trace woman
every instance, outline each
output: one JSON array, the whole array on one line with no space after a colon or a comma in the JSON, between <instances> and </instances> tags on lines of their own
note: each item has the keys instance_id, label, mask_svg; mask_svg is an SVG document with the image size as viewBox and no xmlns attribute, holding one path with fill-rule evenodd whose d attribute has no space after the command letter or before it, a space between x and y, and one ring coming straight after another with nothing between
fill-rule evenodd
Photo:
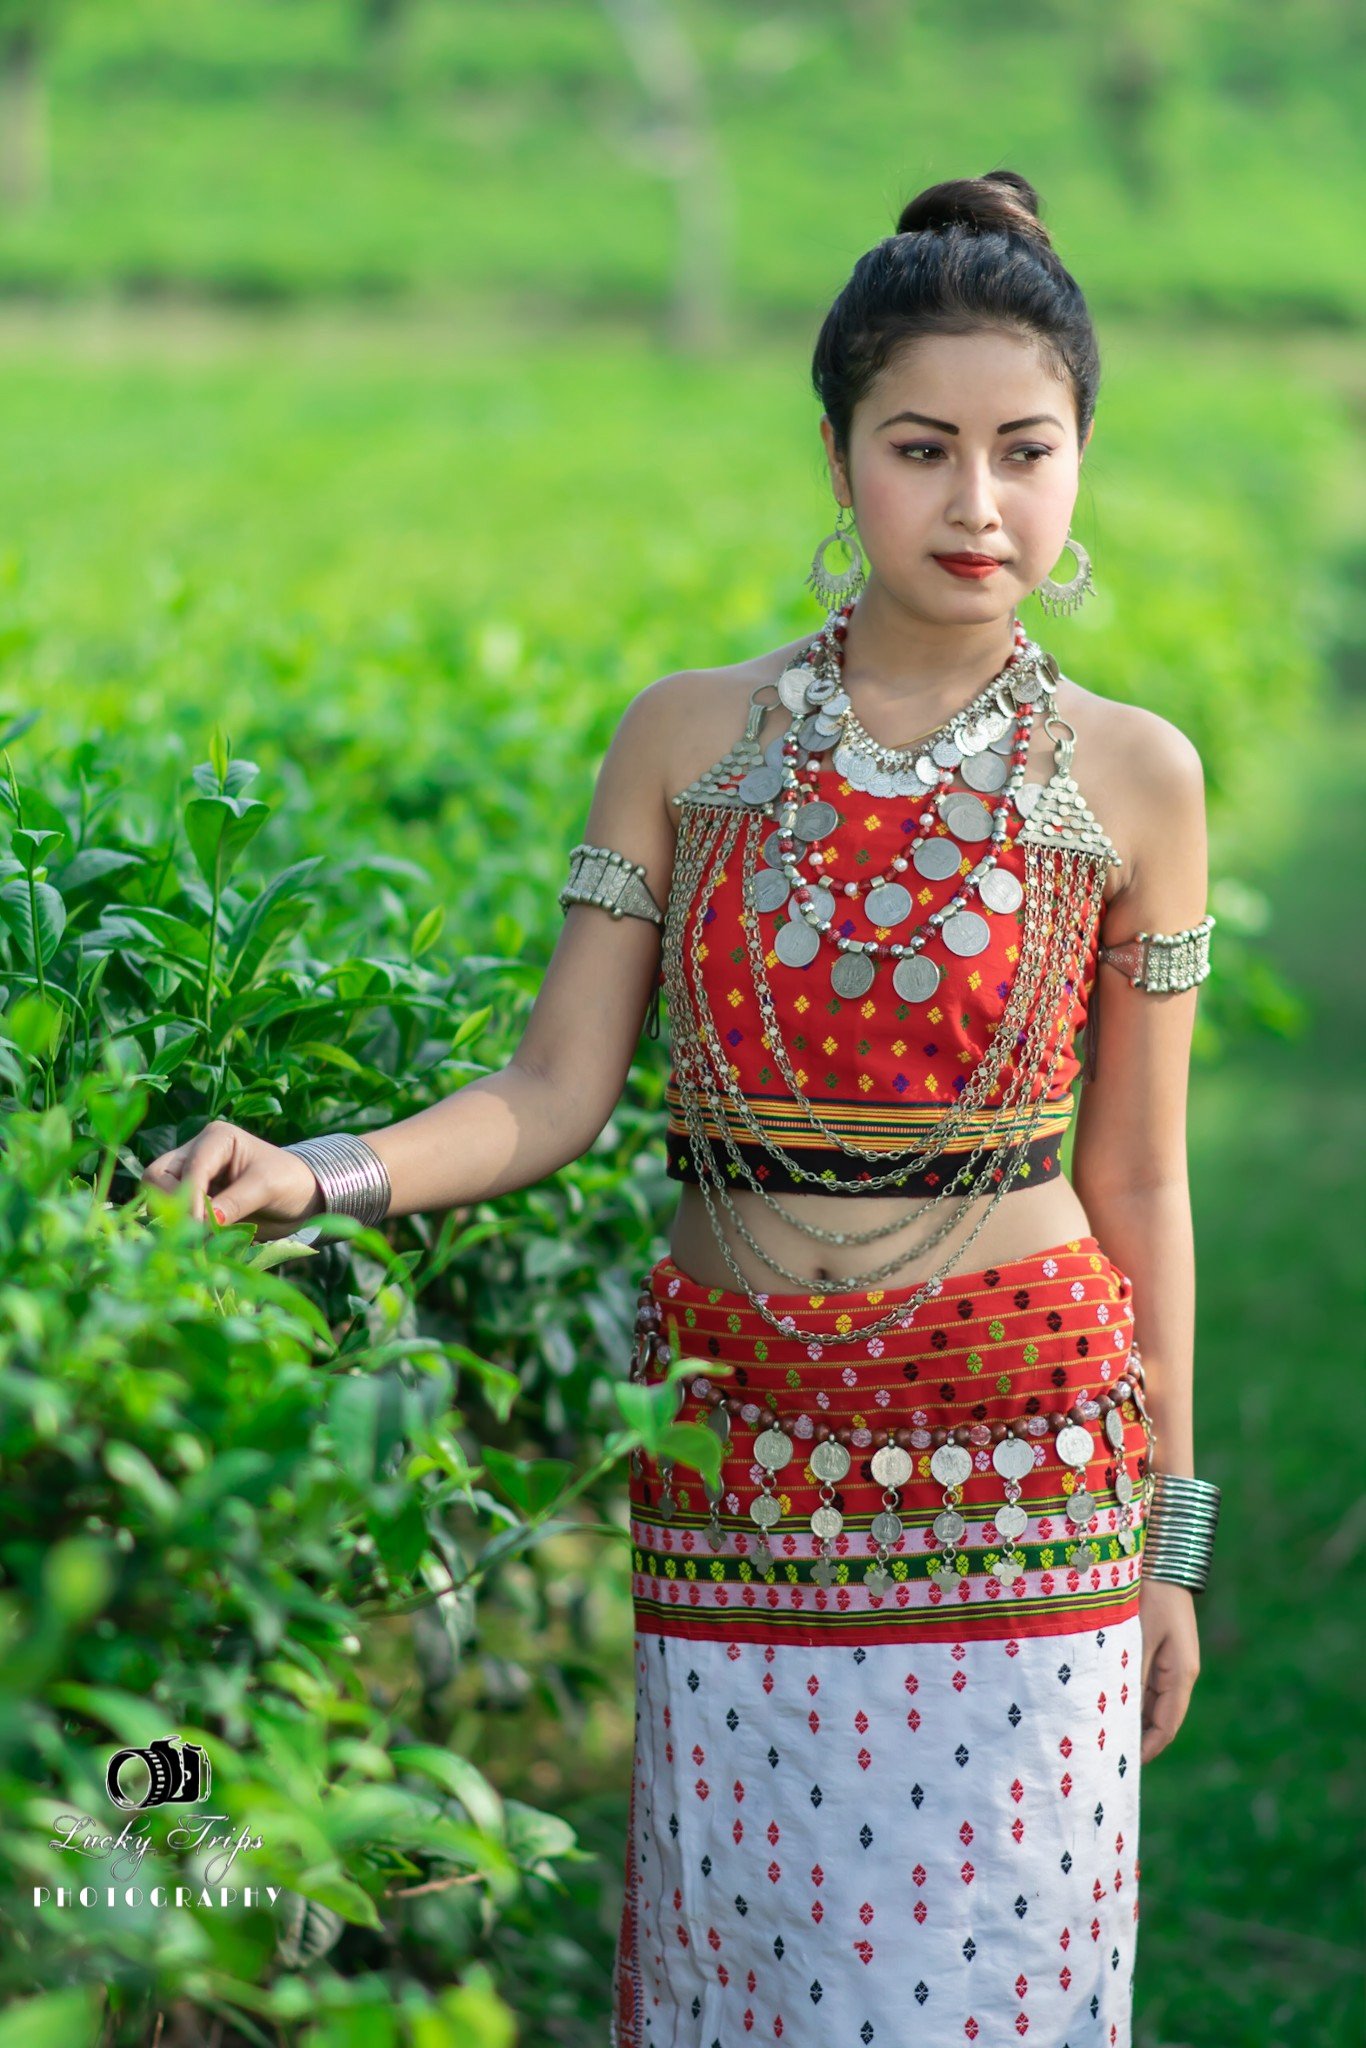
<instances>
[{"instance_id":1,"label":"woman","mask_svg":"<svg viewBox=\"0 0 1366 2048\"><path fill-rule=\"evenodd\" d=\"M824 320L813 363L825 451L851 568L832 577L820 545L809 582L829 610L822 630L736 666L666 675L626 706L560 897L567 921L520 1046L508 1067L388 1130L277 1148L222 1122L148 1167L147 1178L274 1230L333 1206L375 1218L485 1199L543 1178L587 1149L615 1106L661 978L670 1010L668 1172L682 1183L669 1249L643 1281L632 1375L651 1380L687 1357L680 1412L721 1438L721 1482L632 1459L637 1739L612 2024L613 2048L731 2048L748 2035L798 2048L1024 2038L1069 2048L1131 2041L1140 1772L1180 1727L1200 1664L1193 1594L1205 1584L1219 1490L1193 1477L1193 1255L1183 1129L1195 987L1209 968L1203 783L1195 747L1166 720L1073 682L1016 617L1025 595L1071 607L1090 586L1089 562L1068 533L1099 382L1097 345L1081 291L1054 253L1027 180L1001 171L929 187L860 261ZM1085 1071L1069 1181L1060 1168L1085 1024ZM1047 571L1069 545L1080 566L1064 588Z\"/></svg>"}]
</instances>

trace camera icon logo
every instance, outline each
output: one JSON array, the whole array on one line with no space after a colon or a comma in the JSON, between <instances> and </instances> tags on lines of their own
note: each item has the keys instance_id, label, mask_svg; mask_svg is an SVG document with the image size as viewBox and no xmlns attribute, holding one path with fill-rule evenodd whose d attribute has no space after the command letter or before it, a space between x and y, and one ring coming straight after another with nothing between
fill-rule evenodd
<instances>
[{"instance_id":1,"label":"camera icon logo","mask_svg":"<svg viewBox=\"0 0 1366 2048\"><path fill-rule=\"evenodd\" d=\"M195 1803L209 1796L212 1770L205 1749L175 1736L154 1741L147 1748L125 1748L113 1754L106 1769L106 1790L111 1801L120 1808L137 1811L169 1803ZM148 1780L147 1792L140 1798L128 1798L121 1783L122 1770L134 1759L144 1765Z\"/></svg>"}]
</instances>

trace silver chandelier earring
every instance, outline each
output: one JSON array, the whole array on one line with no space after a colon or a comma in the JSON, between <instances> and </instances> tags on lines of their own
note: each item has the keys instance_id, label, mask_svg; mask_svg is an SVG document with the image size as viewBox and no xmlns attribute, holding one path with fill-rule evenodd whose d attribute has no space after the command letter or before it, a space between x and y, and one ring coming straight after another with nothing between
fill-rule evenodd
<instances>
[{"instance_id":1,"label":"silver chandelier earring","mask_svg":"<svg viewBox=\"0 0 1366 2048\"><path fill-rule=\"evenodd\" d=\"M1074 611L1079 607L1088 591L1094 588L1089 554L1069 532L1063 548L1070 548L1076 559L1077 571L1069 581L1061 584L1046 576L1035 589L1044 610L1054 615Z\"/></svg>"},{"instance_id":2,"label":"silver chandelier earring","mask_svg":"<svg viewBox=\"0 0 1366 2048\"><path fill-rule=\"evenodd\" d=\"M841 505L834 528L817 546L806 584L828 610L857 597L865 582L864 557L853 531L852 507ZM826 566L824 558L827 549L837 540L844 546L850 558L848 569L833 574ZM849 514L848 525L844 524L845 514Z\"/></svg>"}]
</instances>

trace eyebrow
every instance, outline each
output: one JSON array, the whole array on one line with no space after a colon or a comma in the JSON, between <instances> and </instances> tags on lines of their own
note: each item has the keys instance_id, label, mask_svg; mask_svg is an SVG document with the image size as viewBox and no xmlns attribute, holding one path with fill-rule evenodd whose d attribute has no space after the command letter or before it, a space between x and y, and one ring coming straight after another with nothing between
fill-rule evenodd
<instances>
[{"instance_id":1,"label":"eyebrow","mask_svg":"<svg viewBox=\"0 0 1366 2048\"><path fill-rule=\"evenodd\" d=\"M949 434L957 434L961 430L954 424L912 411L903 411L882 422L877 432L901 421L913 421L937 428ZM1045 413L1035 415L1002 423L996 430L998 435L1043 422L1050 422L1062 429L1062 422L1053 415Z\"/></svg>"}]
</instances>

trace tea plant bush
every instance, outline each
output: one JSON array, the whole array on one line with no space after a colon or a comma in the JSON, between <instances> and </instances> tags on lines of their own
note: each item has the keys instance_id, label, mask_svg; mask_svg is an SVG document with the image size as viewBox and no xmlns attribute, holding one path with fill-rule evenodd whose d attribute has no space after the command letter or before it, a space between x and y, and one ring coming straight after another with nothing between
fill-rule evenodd
<instances>
[{"instance_id":1,"label":"tea plant bush","mask_svg":"<svg viewBox=\"0 0 1366 2048\"><path fill-rule=\"evenodd\" d=\"M583 1851L563 1819L503 1792L450 1742L439 1694L477 1644L481 1607L511 1564L567 1530L607 1536L576 1506L636 1442L715 1457L708 1433L674 1426L669 1389L624 1389L626 1418L579 1467L483 1441L482 1423L507 1424L520 1387L513 1368L420 1328L419 1300L437 1323L444 1281L490 1232L454 1211L403 1251L346 1218L324 1218L317 1247L193 1223L181 1198L135 1191L139 1160L162 1148L191 1100L292 1116L309 1077L352 1125L398 1089L394 1074L338 1044L338 1017L358 1036L378 1005L405 1061L426 1041L428 916L404 962L310 962L297 945L317 867L305 859L248 892L236 874L270 807L250 792L256 772L217 735L167 842L137 842L113 774L80 757L51 788L21 782L6 752L4 880L3 1171L0 1186L0 1796L7 1819L0 1859L0 2039L37 2047L204 2040L344 2048L355 2042L502 2048L515 2034L498 1964L501 1926L542 1915ZM103 1772L111 1751L175 1734L203 1745L212 1763L214 1807L254 1839L236 1866L169 1834L176 1817L149 1816L156 1858L133 1875L57 1847L77 1817L113 1831ZM366 1669L373 1628L398 1620L422 1631L418 1681L394 1692ZM120 1908L32 1906L33 1894L118 1880ZM212 1904L220 1883L278 1888L276 1905ZM188 1886L192 1908L156 1911L146 1896L153 1882ZM451 1058L482 1028L474 1011L450 1035ZM312 1042L327 1012L332 1059Z\"/></svg>"}]
</instances>

